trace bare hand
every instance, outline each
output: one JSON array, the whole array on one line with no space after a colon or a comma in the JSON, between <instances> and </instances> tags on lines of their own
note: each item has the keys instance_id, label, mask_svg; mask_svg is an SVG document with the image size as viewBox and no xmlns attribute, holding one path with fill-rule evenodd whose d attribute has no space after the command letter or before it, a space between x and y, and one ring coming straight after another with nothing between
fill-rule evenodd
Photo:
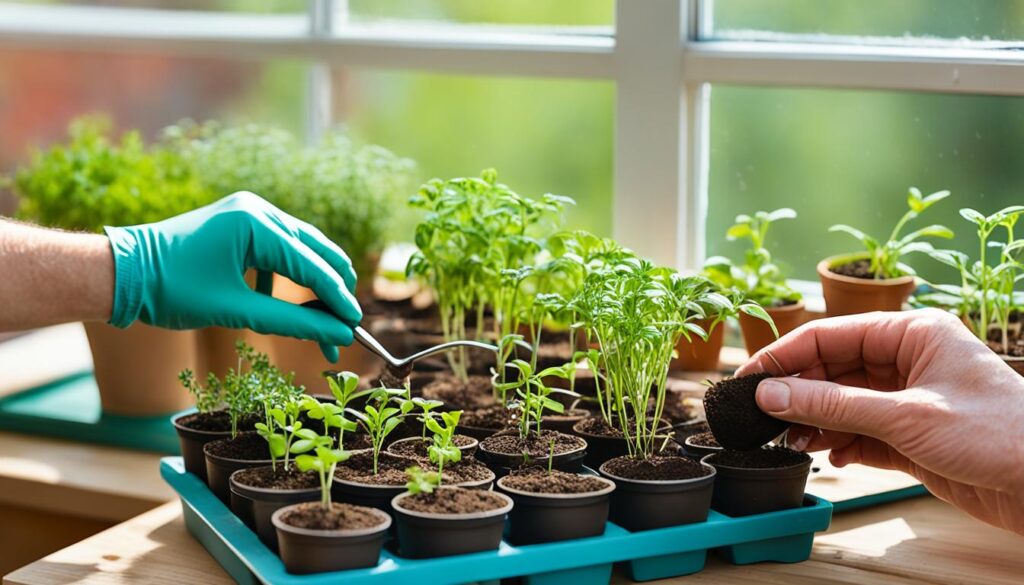
<instances>
[{"instance_id":1,"label":"bare hand","mask_svg":"<svg viewBox=\"0 0 1024 585\"><path fill-rule=\"evenodd\" d=\"M868 314L812 321L757 353L737 372L737 376L763 371L794 376L767 380L759 385L756 398L763 411L796 424L790 432L791 445L813 451L831 449L830 462L839 467L854 463L904 471L919 479L933 494L986 522L1024 534L1024 379L970 333L956 317L936 309Z\"/></svg>"}]
</instances>

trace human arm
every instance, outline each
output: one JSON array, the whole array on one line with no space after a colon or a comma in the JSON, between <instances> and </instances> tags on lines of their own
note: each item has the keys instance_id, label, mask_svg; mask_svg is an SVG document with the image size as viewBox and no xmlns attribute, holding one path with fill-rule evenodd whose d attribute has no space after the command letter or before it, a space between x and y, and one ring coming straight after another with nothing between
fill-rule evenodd
<instances>
[{"instance_id":1,"label":"human arm","mask_svg":"<svg viewBox=\"0 0 1024 585\"><path fill-rule=\"evenodd\" d=\"M832 449L831 462L839 467L854 463L904 471L919 479L932 493L984 521L1024 534L1024 380L948 313L931 309L896 313L877 313L812 321L757 353L736 374L741 375L762 371L790 375L762 382L756 392L759 406L774 417L797 423L789 434L793 445L810 450Z\"/></svg>"},{"instance_id":2,"label":"human arm","mask_svg":"<svg viewBox=\"0 0 1024 585\"><path fill-rule=\"evenodd\" d=\"M74 244L96 249L84 264L72 276L80 277L106 263L108 279L105 299L86 298L77 310L46 307L29 299L49 280L59 280L63 275L55 268L24 284L4 285L15 302L26 302L26 310L16 314L10 328L22 328L63 321L107 319L115 326L126 327L136 321L176 330L212 326L251 329L260 333L283 335L318 341L328 359L337 360L337 346L352 343L352 328L363 316L352 293L357 278L345 253L312 226L285 214L254 194L242 192L176 217L147 225L106 228L107 237L78 234L61 234L69 239L64 248L51 252L80 258ZM313 290L340 318L270 297L273 273L281 274ZM32 269L14 253L17 272L11 272L11 282L20 280L23 273ZM257 290L250 289L243 277L249 268L258 270ZM75 290L78 280L60 280L58 286ZM106 259L96 259L101 243L105 246ZM47 230L27 228L54 236ZM60 262L61 267L74 261Z\"/></svg>"}]
</instances>

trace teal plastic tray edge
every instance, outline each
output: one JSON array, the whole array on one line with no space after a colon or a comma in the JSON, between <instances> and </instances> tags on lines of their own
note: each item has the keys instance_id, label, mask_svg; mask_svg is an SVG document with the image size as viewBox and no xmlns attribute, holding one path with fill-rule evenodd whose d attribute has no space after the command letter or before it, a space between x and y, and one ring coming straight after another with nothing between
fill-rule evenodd
<instances>
[{"instance_id":1,"label":"teal plastic tray edge","mask_svg":"<svg viewBox=\"0 0 1024 585\"><path fill-rule=\"evenodd\" d=\"M920 496L928 495L931 493L922 485L915 485L904 488L860 497L837 502L833 502L833 512L840 513L883 504Z\"/></svg>"},{"instance_id":2,"label":"teal plastic tray edge","mask_svg":"<svg viewBox=\"0 0 1024 585\"><path fill-rule=\"evenodd\" d=\"M262 582L277 585L325 585L338 582L343 575L346 585L360 585L436 583L459 583L522 575L524 567L529 567L531 575L707 549L734 544L827 530L831 520L832 504L808 494L802 508L740 518L730 518L712 511L707 522L636 533L631 533L613 524L609 524L605 536L539 545L513 547L503 543L498 550L446 558L419 560L400 559L385 550L377 568L298 576L287 573L281 561L221 502L211 493L200 479L185 472L181 457L167 457L161 461L161 475L180 495L184 506L188 506L202 521ZM218 559L222 564L232 559Z\"/></svg>"},{"instance_id":3,"label":"teal plastic tray edge","mask_svg":"<svg viewBox=\"0 0 1024 585\"><path fill-rule=\"evenodd\" d=\"M86 371L56 380L0 398L0 430L88 443L120 447L135 450L175 455L180 452L177 436L170 419L174 413L159 416L135 417L103 415L99 412L99 400L97 395L95 410L91 417L81 418L80 413L70 414L62 417L60 412L53 414L49 408L34 409L31 405L37 402L59 399L62 392L92 377L92 371Z\"/></svg>"}]
</instances>

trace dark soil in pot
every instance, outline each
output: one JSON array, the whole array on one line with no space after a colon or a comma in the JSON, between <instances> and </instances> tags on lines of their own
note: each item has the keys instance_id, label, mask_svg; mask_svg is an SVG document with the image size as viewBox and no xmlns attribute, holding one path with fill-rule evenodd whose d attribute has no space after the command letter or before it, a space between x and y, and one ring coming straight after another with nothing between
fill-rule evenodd
<instances>
[{"instance_id":1,"label":"dark soil in pot","mask_svg":"<svg viewBox=\"0 0 1024 585\"><path fill-rule=\"evenodd\" d=\"M374 475L372 465L372 453L368 452L355 453L346 461L337 466L331 493L336 500L352 504L368 506L391 512L390 503L393 497L405 491L405 485L408 480L405 470L410 467L419 466L424 468L433 467L428 461L418 458L397 456L382 451L378 464L378 473ZM467 457L458 463L445 466L442 477L443 484L471 488L489 489L496 475L472 457Z\"/></svg>"},{"instance_id":2,"label":"dark soil in pot","mask_svg":"<svg viewBox=\"0 0 1024 585\"><path fill-rule=\"evenodd\" d=\"M582 437L587 443L587 451L584 462L589 468L596 469L605 462L616 457L623 456L628 453L628 448L622 433L618 428L610 426L600 415L580 420L573 428L573 434Z\"/></svg>"},{"instance_id":3,"label":"dark soil in pot","mask_svg":"<svg viewBox=\"0 0 1024 585\"><path fill-rule=\"evenodd\" d=\"M429 458L428 448L432 443L432 439L419 437L410 437L391 443L387 448L387 452L402 457ZM453 442L462 452L463 457L472 456L475 452L479 444L478 440L466 435L457 434L452 437Z\"/></svg>"},{"instance_id":4,"label":"dark soil in pot","mask_svg":"<svg viewBox=\"0 0 1024 585\"><path fill-rule=\"evenodd\" d=\"M280 508L297 503L315 501L319 500L321 494L318 475L314 473L306 473L299 471L292 463L286 471L282 462L278 462L276 470L271 467L261 467L238 470L231 475L229 480L231 493L230 500L232 511L249 526L254 530L263 542L273 549L277 550L277 535L270 517Z\"/></svg>"},{"instance_id":5,"label":"dark soil in pot","mask_svg":"<svg viewBox=\"0 0 1024 585\"><path fill-rule=\"evenodd\" d=\"M720 381L707 391L704 400L704 405L708 424L719 444L728 449L744 450L755 449L769 442L787 429L791 424L765 414L757 405L755 395L758 383L773 376L767 373L760 373L737 378L731 378Z\"/></svg>"},{"instance_id":6,"label":"dark soil in pot","mask_svg":"<svg viewBox=\"0 0 1024 585\"><path fill-rule=\"evenodd\" d=\"M390 516L376 509L337 503L325 510L319 502L294 504L280 509L272 515L272 522L276 529L281 558L289 573L306 574L377 566L385 537L392 522Z\"/></svg>"},{"instance_id":7,"label":"dark soil in pot","mask_svg":"<svg viewBox=\"0 0 1024 585\"><path fill-rule=\"evenodd\" d=\"M500 477L507 474L511 470L520 468L526 465L539 465L547 467L550 459L552 467L563 471L574 472L581 471L587 447L586 441L579 437L558 432L542 430L539 434L532 432L525 438L520 437L518 432L507 432L489 437L480 443L476 457ZM552 454L552 441L555 441Z\"/></svg>"},{"instance_id":8,"label":"dark soil in pot","mask_svg":"<svg viewBox=\"0 0 1024 585\"><path fill-rule=\"evenodd\" d=\"M495 405L495 400L492 394L492 384L489 376L476 375L468 377L468 381L464 382L451 373L440 373L422 387L422 396L427 399L443 401L447 408L453 410L468 410L485 408Z\"/></svg>"},{"instance_id":9,"label":"dark soil in pot","mask_svg":"<svg viewBox=\"0 0 1024 585\"><path fill-rule=\"evenodd\" d=\"M541 425L542 429L571 434L575 425L583 419L591 417L591 411L584 409L576 408L574 409L567 409L559 414L545 414L541 420Z\"/></svg>"},{"instance_id":10,"label":"dark soil in pot","mask_svg":"<svg viewBox=\"0 0 1024 585\"><path fill-rule=\"evenodd\" d=\"M704 457L701 462L714 466L717 471L712 508L729 516L742 516L798 507L802 505L806 483L812 461L810 455L781 447L768 447L747 451L724 451Z\"/></svg>"},{"instance_id":11,"label":"dark soil in pot","mask_svg":"<svg viewBox=\"0 0 1024 585\"><path fill-rule=\"evenodd\" d=\"M567 473L556 470L549 471L539 467L531 467L511 474L498 480L497 488L512 498L514 506L509 515L509 542L518 545L523 545L599 536L603 534L609 513L609 496L616 486L611 480L591 475Z\"/></svg>"},{"instance_id":12,"label":"dark soil in pot","mask_svg":"<svg viewBox=\"0 0 1024 585\"><path fill-rule=\"evenodd\" d=\"M871 263L870 259L859 259L855 261L830 267L829 270L833 273L848 277L866 279L872 280L876 279L876 275L871 269Z\"/></svg>"},{"instance_id":13,"label":"dark soil in pot","mask_svg":"<svg viewBox=\"0 0 1024 585\"><path fill-rule=\"evenodd\" d=\"M217 440L230 437L231 431L231 424L230 417L226 411L217 411L208 413L190 413L176 416L172 419L172 423L178 435L181 452L186 470L201 478L205 483L207 479L205 457L202 449L207 443ZM252 429L259 418L255 416L250 416L240 421L240 429Z\"/></svg>"},{"instance_id":14,"label":"dark soil in pot","mask_svg":"<svg viewBox=\"0 0 1024 585\"><path fill-rule=\"evenodd\" d=\"M688 396L684 393L679 391L667 391L662 414L662 420L671 425L675 425L702 419L701 412L695 403L699 400Z\"/></svg>"},{"instance_id":15,"label":"dark soil in pot","mask_svg":"<svg viewBox=\"0 0 1024 585\"><path fill-rule=\"evenodd\" d=\"M506 430L512 423L510 410L501 405L495 405L487 408L463 411L458 427L458 432L470 436L479 440L483 440L499 432Z\"/></svg>"},{"instance_id":16,"label":"dark soil in pot","mask_svg":"<svg viewBox=\"0 0 1024 585\"><path fill-rule=\"evenodd\" d=\"M599 468L601 475L615 481L616 489L611 498L610 520L630 531L639 531L705 521L711 504L715 472L714 468L685 457L655 456L646 460L639 460L627 457L619 457L608 461Z\"/></svg>"},{"instance_id":17,"label":"dark soil in pot","mask_svg":"<svg viewBox=\"0 0 1024 585\"><path fill-rule=\"evenodd\" d=\"M722 451L723 447L719 444L711 432L704 432L691 435L684 440L684 449L688 455L698 460L705 456Z\"/></svg>"},{"instance_id":18,"label":"dark soil in pot","mask_svg":"<svg viewBox=\"0 0 1024 585\"><path fill-rule=\"evenodd\" d=\"M429 494L400 494L392 500L396 524L400 556L407 558L431 558L478 552L497 549L501 540L505 518L513 506L512 500L506 495L495 492L457 488L442 487Z\"/></svg>"},{"instance_id":19,"label":"dark soil in pot","mask_svg":"<svg viewBox=\"0 0 1024 585\"><path fill-rule=\"evenodd\" d=\"M239 433L235 438L222 439L208 443L204 447L208 484L210 488L225 504L229 504L230 498L229 477L237 470L271 465L268 447L266 441L255 432Z\"/></svg>"}]
</instances>

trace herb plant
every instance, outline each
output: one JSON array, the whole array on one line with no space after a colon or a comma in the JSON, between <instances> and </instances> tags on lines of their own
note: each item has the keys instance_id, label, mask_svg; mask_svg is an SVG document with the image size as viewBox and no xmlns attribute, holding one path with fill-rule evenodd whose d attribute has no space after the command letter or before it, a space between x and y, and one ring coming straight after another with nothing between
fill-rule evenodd
<instances>
[{"instance_id":1,"label":"herb plant","mask_svg":"<svg viewBox=\"0 0 1024 585\"><path fill-rule=\"evenodd\" d=\"M428 418L425 425L433 433L431 445L428 446L428 456L431 462L438 466L437 470L439 478L443 475L444 464L449 463L456 463L460 461L462 452L454 442L454 438L462 411L441 412L441 424L435 418Z\"/></svg>"},{"instance_id":2,"label":"herb plant","mask_svg":"<svg viewBox=\"0 0 1024 585\"><path fill-rule=\"evenodd\" d=\"M399 406L389 406L397 392L386 389L378 389L371 397L363 411L359 411L349 408L348 412L355 416L370 437L372 445L373 465L373 474L378 474L379 455L386 439L395 429L401 421L403 416L409 413L414 406L412 401L406 400L399 402ZM405 391L396 391L400 394Z\"/></svg>"},{"instance_id":3,"label":"herb plant","mask_svg":"<svg viewBox=\"0 0 1024 585\"><path fill-rule=\"evenodd\" d=\"M766 248L765 243L770 226L776 221L796 218L796 212L788 207L769 212L759 211L752 215L742 214L736 217L735 223L725 232L728 240L746 239L750 241L750 246L745 252L743 264L738 266L724 256L715 256L707 259L704 265L704 274L723 287L740 290L750 303L739 309L744 312L755 307L769 307L794 303L801 299L801 295L787 285L783 272L775 262L771 252Z\"/></svg>"},{"instance_id":4,"label":"herb plant","mask_svg":"<svg viewBox=\"0 0 1024 585\"><path fill-rule=\"evenodd\" d=\"M217 404L222 404L229 416L231 423L231 438L236 437L239 431L239 423L245 417L266 411L266 404L263 400L264 389L274 389L291 388L291 392L301 393L301 389L292 388L290 376L285 376L276 368L271 365L266 355L258 352L243 342L239 342L235 344L238 357L238 366L228 371L223 378L219 378L213 373L208 374L206 386L202 386L195 380L194 375L190 370L185 370L179 375L179 379L192 395L207 409L215 409Z\"/></svg>"},{"instance_id":5,"label":"herb plant","mask_svg":"<svg viewBox=\"0 0 1024 585\"><path fill-rule=\"evenodd\" d=\"M550 397L551 393L572 394L568 391L549 387L544 380L551 376L568 379L569 374L564 366L547 368L537 372L531 364L521 359L513 360L509 365L517 369L518 375L517 380L501 384L503 391L514 389L518 399L514 405L521 411L518 423L519 436L525 440L533 431L539 436L541 429L541 423L544 412L549 411L556 413L564 413L564 405Z\"/></svg>"},{"instance_id":6,"label":"herb plant","mask_svg":"<svg viewBox=\"0 0 1024 585\"><path fill-rule=\"evenodd\" d=\"M1024 214L1024 206L1010 206L988 216L970 208L960 209L961 216L975 225L979 244L979 257L973 264L965 253L951 250L936 250L931 253L932 257L957 269L960 276L960 285L933 285L936 291L917 297L918 302L955 309L980 340L989 342L991 330L998 330L1000 350L1005 354L1009 352L1009 328L1012 315L1024 312L1024 294L1014 289L1024 278L1024 265L1021 260L1024 253L1024 240L1016 238L1015 229L1017 223ZM993 241L992 237L1000 232L1006 241Z\"/></svg>"},{"instance_id":7,"label":"herb plant","mask_svg":"<svg viewBox=\"0 0 1024 585\"><path fill-rule=\"evenodd\" d=\"M927 226L901 236L901 232L908 222L916 218L931 206L949 196L950 191L939 191L924 197L917 188L910 187L907 197L908 211L901 217L886 240L882 242L860 230L844 224L835 224L828 229L832 232L844 232L859 240L866 251L837 258L836 266L866 259L870 262L870 270L875 279L887 279L916 274L910 266L901 262L901 258L911 252L930 253L935 250L930 243L918 240L925 237L953 238L953 232L947 227L936 224Z\"/></svg>"},{"instance_id":8,"label":"herb plant","mask_svg":"<svg viewBox=\"0 0 1024 585\"><path fill-rule=\"evenodd\" d=\"M321 494L321 506L325 509L331 508L331 486L333 482L335 470L338 464L347 460L351 454L341 449L335 449L330 446L334 439L327 437L318 437L308 440L314 445L312 448L313 454L300 454L296 456L295 461L297 468L303 472L317 472L320 480Z\"/></svg>"}]
</instances>

